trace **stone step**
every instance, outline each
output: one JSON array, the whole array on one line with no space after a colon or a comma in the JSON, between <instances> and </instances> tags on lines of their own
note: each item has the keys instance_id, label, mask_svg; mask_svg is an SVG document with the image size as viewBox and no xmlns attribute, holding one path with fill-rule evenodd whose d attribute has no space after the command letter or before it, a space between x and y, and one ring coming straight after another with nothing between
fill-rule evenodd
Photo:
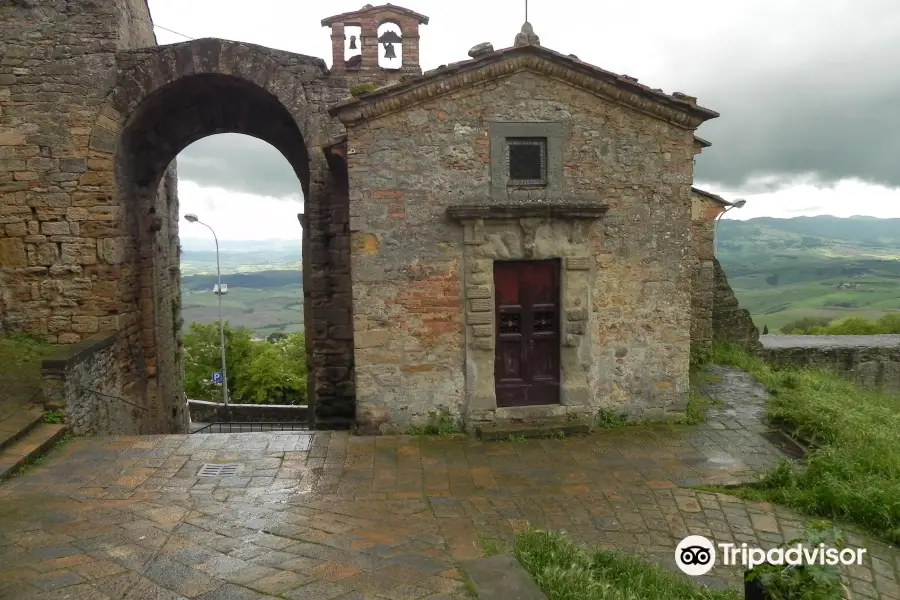
<instances>
[{"instance_id":1,"label":"stone step","mask_svg":"<svg viewBox=\"0 0 900 600\"><path fill-rule=\"evenodd\" d=\"M31 430L42 422L43 418L43 411L35 408L29 409L22 408L6 418L0 421L0 450L2 450L19 440Z\"/></svg>"},{"instance_id":2,"label":"stone step","mask_svg":"<svg viewBox=\"0 0 900 600\"><path fill-rule=\"evenodd\" d=\"M514 556L510 554L501 554L495 556L478 558L473 560L463 561L462 565L472 584L479 600L546 600L546 595L540 590L535 582Z\"/></svg>"},{"instance_id":3,"label":"stone step","mask_svg":"<svg viewBox=\"0 0 900 600\"><path fill-rule=\"evenodd\" d=\"M590 433L592 426L589 422L562 418L560 419L548 419L544 421L528 422L505 422L476 426L475 431L478 438L484 441L495 441L506 440L510 437L538 438Z\"/></svg>"},{"instance_id":4,"label":"stone step","mask_svg":"<svg viewBox=\"0 0 900 600\"><path fill-rule=\"evenodd\" d=\"M66 434L68 427L64 424L52 424L40 423L19 439L6 448L0 450L0 481L9 478L21 467L27 463L33 461L54 447L58 440Z\"/></svg>"}]
</instances>

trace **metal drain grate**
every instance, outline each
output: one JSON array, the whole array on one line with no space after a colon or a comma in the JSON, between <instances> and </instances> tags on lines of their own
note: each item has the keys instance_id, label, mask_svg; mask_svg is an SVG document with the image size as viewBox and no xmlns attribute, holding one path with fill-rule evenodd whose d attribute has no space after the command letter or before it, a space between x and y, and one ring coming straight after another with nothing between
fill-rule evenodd
<instances>
[{"instance_id":1,"label":"metal drain grate","mask_svg":"<svg viewBox=\"0 0 900 600\"><path fill-rule=\"evenodd\" d=\"M204 464L200 469L198 473L198 477L228 477L237 475L237 474L240 469L240 464Z\"/></svg>"}]
</instances>

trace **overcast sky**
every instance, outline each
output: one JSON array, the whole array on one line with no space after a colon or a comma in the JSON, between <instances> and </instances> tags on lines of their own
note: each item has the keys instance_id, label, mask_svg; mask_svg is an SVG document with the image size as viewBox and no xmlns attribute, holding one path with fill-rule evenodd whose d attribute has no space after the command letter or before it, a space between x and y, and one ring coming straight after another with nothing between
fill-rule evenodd
<instances>
[{"instance_id":1,"label":"overcast sky","mask_svg":"<svg viewBox=\"0 0 900 600\"><path fill-rule=\"evenodd\" d=\"M900 217L900 72L894 60L900 52L900 13L895 0L632 0L628 2L586 2L582 0L529 0L529 17L543 45L614 72L630 75L655 88L697 96L699 103L723 115L701 126L697 134L714 144L698 157L694 184L729 198L745 197L747 205L728 214L737 218L815 215ZM283 156L265 143L242 135L217 135L195 143L178 156L182 212L200 212L223 239L300 238L296 214L303 209L296 178ZM163 27L191 37L221 37L322 57L331 65L329 29L319 26L324 17L359 9L366 0L255 0L248 2L213 0L149 0L159 44L186 41ZM430 16L430 24L421 28L421 59L424 70L465 58L469 47L488 40L497 48L510 46L524 19L524 0L393 0L398 4ZM184 225L182 237L205 237L204 232Z\"/></svg>"}]
</instances>

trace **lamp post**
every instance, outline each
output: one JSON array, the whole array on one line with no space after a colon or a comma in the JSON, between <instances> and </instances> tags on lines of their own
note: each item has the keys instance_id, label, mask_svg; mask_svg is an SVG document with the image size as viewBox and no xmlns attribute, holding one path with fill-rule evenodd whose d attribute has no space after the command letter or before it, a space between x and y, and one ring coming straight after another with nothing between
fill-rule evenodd
<instances>
[{"instance_id":1,"label":"lamp post","mask_svg":"<svg viewBox=\"0 0 900 600\"><path fill-rule=\"evenodd\" d=\"M229 408L228 385L227 379L226 358L226 349L224 327L224 323L222 315L222 290L218 241L214 230L207 224L200 221L196 214L188 213L183 216L188 222L201 224L208 228L212 233L214 237L216 248L217 270L217 288L219 316L221 355L223 397L225 408L227 415Z\"/></svg>"},{"instance_id":2,"label":"lamp post","mask_svg":"<svg viewBox=\"0 0 900 600\"><path fill-rule=\"evenodd\" d=\"M714 228L714 258L718 259L717 244L718 237L717 232L719 221L723 215L733 208L742 208L746 203L746 199L738 199L733 202L729 203L729 206L716 217Z\"/></svg>"}]
</instances>

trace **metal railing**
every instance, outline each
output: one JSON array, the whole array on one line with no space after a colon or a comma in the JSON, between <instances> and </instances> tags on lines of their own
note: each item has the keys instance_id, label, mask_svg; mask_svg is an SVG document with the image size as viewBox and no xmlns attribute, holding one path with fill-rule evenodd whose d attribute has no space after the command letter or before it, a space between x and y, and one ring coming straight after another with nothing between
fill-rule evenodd
<instances>
[{"instance_id":1,"label":"metal railing","mask_svg":"<svg viewBox=\"0 0 900 600\"><path fill-rule=\"evenodd\" d=\"M305 431L309 431L309 427L307 423L299 422L213 422L202 426L198 429L191 431L191 434L232 433L282 432Z\"/></svg>"}]
</instances>

